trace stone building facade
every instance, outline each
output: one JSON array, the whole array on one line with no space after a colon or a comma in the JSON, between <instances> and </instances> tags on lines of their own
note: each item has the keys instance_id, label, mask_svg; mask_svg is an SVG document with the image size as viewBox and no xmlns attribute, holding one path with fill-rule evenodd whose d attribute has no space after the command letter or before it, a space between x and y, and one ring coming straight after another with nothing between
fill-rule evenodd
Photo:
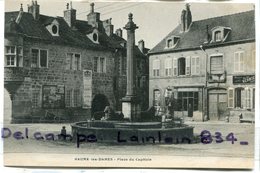
<instances>
[{"instance_id":1,"label":"stone building facade","mask_svg":"<svg viewBox=\"0 0 260 173\"><path fill-rule=\"evenodd\" d=\"M192 21L192 15L189 4L187 4L181 15L181 24L171 32L149 52L149 74L149 105L161 106L162 110L166 109L168 103L167 100L172 97L176 101L174 106L175 116L184 117L187 119L200 121L209 120L226 120L227 118L231 121L236 122L241 118L250 120L254 119L255 87L255 34L254 11L250 11L196 21Z\"/></svg>"},{"instance_id":2,"label":"stone building facade","mask_svg":"<svg viewBox=\"0 0 260 173\"><path fill-rule=\"evenodd\" d=\"M28 12L24 12L22 6L18 12L5 12L5 77L4 75L5 89L9 92L12 102L12 122L37 122L40 120L67 120L72 121L90 119L90 114L99 111L103 111L105 106L108 104L116 110L121 110L121 98L125 96L126 92L126 42L122 36L122 29L117 29L115 33L110 19L104 21L100 20L100 13L94 12L94 5L92 2L86 21L76 20L76 10L72 8L72 4L68 4L63 17L53 17L40 14L40 6L36 1L32 1L32 4L28 8ZM143 109L147 109L148 91L148 59L146 55L148 49L144 48L144 42L141 41L139 47L136 46L135 53L138 58L139 65L147 68L139 68L137 80L139 81L138 93L147 93L142 100Z\"/></svg>"}]
</instances>

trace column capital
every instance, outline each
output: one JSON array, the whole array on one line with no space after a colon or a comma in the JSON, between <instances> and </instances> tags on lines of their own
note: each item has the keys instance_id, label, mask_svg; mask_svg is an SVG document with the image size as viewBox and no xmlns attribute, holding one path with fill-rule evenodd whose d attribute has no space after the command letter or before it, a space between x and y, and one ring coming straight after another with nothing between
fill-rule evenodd
<instances>
[{"instance_id":1,"label":"column capital","mask_svg":"<svg viewBox=\"0 0 260 173\"><path fill-rule=\"evenodd\" d=\"M133 14L131 13L129 13L128 16L129 21L128 22L125 26L124 29L128 30L132 30L133 31L139 27L133 22Z\"/></svg>"}]
</instances>

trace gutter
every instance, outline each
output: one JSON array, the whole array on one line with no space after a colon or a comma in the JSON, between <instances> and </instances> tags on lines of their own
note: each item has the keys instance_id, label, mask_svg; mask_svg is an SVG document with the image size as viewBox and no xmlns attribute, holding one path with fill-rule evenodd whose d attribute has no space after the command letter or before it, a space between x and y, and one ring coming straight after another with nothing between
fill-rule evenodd
<instances>
[{"instance_id":1,"label":"gutter","mask_svg":"<svg viewBox=\"0 0 260 173\"><path fill-rule=\"evenodd\" d=\"M237 41L223 42L224 43L210 44L211 45L207 44L203 45L204 48L209 49L207 48L212 48L231 45L237 44L241 44L251 42L255 42L255 38L251 38L249 39L241 40ZM161 54L169 53L174 52L178 52L194 50L201 50L200 46L196 47L187 48L179 49L175 49L163 51L147 53L148 56L152 55Z\"/></svg>"}]
</instances>

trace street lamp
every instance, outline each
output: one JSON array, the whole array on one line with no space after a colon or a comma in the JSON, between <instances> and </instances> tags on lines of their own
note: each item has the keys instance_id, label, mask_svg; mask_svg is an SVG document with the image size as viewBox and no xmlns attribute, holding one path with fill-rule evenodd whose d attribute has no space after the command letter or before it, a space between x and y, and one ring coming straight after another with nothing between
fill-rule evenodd
<instances>
[{"instance_id":1,"label":"street lamp","mask_svg":"<svg viewBox=\"0 0 260 173\"><path fill-rule=\"evenodd\" d=\"M207 105L208 95L207 89L208 75L208 57L209 57L207 52L206 52L204 47L203 49L203 45L200 45L200 49L204 52L206 56L204 57L206 58L205 61L205 82L204 93L205 91L204 98L204 110L205 116L204 114L203 121L204 121L209 119L208 114L208 108L207 110L208 104Z\"/></svg>"}]
</instances>

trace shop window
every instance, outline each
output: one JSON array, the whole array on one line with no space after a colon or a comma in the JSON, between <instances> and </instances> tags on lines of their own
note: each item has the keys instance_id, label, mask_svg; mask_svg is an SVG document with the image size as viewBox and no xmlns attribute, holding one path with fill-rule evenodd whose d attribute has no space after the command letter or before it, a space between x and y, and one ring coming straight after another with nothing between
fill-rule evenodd
<instances>
[{"instance_id":1,"label":"shop window","mask_svg":"<svg viewBox=\"0 0 260 173\"><path fill-rule=\"evenodd\" d=\"M177 110L180 111L188 111L189 108L192 108L193 111L197 111L198 109L198 100L199 100L198 96L198 92L178 92L177 102L178 106L177 104Z\"/></svg>"},{"instance_id":2,"label":"shop window","mask_svg":"<svg viewBox=\"0 0 260 173\"><path fill-rule=\"evenodd\" d=\"M156 59L157 60L153 60L153 66L152 64L153 70L153 75L154 77L158 77L160 74L160 60Z\"/></svg>"},{"instance_id":3,"label":"shop window","mask_svg":"<svg viewBox=\"0 0 260 173\"><path fill-rule=\"evenodd\" d=\"M210 73L213 74L223 74L224 72L223 61L223 57L222 55L220 56L211 56L210 63Z\"/></svg>"},{"instance_id":4,"label":"shop window","mask_svg":"<svg viewBox=\"0 0 260 173\"><path fill-rule=\"evenodd\" d=\"M244 70L244 60L245 62L244 57L244 51L238 51L240 52L235 52L234 55L234 72L243 72Z\"/></svg>"},{"instance_id":5,"label":"shop window","mask_svg":"<svg viewBox=\"0 0 260 173\"><path fill-rule=\"evenodd\" d=\"M160 90L159 89L155 89L153 92L153 105L155 106L159 106L160 104Z\"/></svg>"},{"instance_id":6,"label":"shop window","mask_svg":"<svg viewBox=\"0 0 260 173\"><path fill-rule=\"evenodd\" d=\"M35 67L42 68L47 68L48 66L48 54L47 50L36 49L32 49L31 52L32 59L31 60L31 67L37 68Z\"/></svg>"}]
</instances>

